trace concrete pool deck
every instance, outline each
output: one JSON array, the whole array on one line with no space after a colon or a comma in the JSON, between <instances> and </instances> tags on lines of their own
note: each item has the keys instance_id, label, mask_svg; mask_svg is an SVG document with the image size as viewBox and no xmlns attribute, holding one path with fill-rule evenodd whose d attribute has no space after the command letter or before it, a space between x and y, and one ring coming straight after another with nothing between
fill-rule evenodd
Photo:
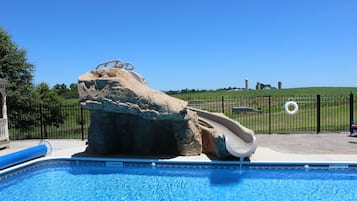
<instances>
[{"instance_id":1,"label":"concrete pool deck","mask_svg":"<svg viewBox=\"0 0 357 201\"><path fill-rule=\"evenodd\" d=\"M256 135L258 147L255 153L250 157L250 161L255 162L342 162L357 162L357 136L351 138L348 133L325 133L323 134L258 134ZM86 141L78 140L49 140L53 146L53 152L46 158L63 157L67 158L79 155L85 151L86 145ZM39 144L40 140L23 140L19 141L11 141L8 148L0 150L0 156L31 147ZM166 160L189 161L210 161L211 159L207 155L203 154L199 156L185 157L165 158ZM160 159L160 157L155 157L155 159Z\"/></svg>"}]
</instances>

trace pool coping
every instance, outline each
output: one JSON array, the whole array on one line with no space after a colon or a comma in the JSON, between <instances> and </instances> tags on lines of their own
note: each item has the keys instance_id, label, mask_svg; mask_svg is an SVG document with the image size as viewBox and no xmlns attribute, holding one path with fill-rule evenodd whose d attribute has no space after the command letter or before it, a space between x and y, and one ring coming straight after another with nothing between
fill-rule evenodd
<instances>
[{"instance_id":1,"label":"pool coping","mask_svg":"<svg viewBox=\"0 0 357 201\"><path fill-rule=\"evenodd\" d=\"M131 164L131 165L135 164L144 166L159 167L204 167L208 168L217 167L233 167L243 169L247 168L250 169L301 169L309 170L310 169L345 170L357 170L357 162L345 161L338 161L334 162L328 161L306 161L274 162L268 161L252 162L246 161L242 162L238 161L220 161L216 160L208 161L190 161L159 159L144 159L122 158L107 158L85 157L42 157L9 167L0 171L0 181L2 176L15 171L20 171L24 168L27 169L27 168L48 162L50 163L58 161L64 161L78 163L83 163L87 162L92 163L100 163L106 166L111 167L117 167L119 168Z\"/></svg>"}]
</instances>

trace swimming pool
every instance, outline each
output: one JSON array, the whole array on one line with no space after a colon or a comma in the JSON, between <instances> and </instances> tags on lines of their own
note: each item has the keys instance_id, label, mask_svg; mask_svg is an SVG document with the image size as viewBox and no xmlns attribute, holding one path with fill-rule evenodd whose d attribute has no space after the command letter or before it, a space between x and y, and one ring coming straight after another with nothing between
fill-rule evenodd
<instances>
[{"instance_id":1,"label":"swimming pool","mask_svg":"<svg viewBox=\"0 0 357 201\"><path fill-rule=\"evenodd\" d=\"M109 161L101 160L57 159L48 159L29 164L0 174L0 200L130 200L270 200L357 200L355 189L357 185L357 164L339 164L316 163L311 164L273 163L246 163L242 164L226 162L220 163L203 163L139 160L113 160Z\"/></svg>"}]
</instances>

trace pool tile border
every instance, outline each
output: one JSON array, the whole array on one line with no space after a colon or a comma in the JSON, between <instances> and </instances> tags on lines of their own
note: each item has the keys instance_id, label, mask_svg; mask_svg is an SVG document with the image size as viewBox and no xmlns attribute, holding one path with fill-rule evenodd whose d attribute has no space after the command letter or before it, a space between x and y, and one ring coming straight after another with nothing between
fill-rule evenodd
<instances>
[{"instance_id":1,"label":"pool tile border","mask_svg":"<svg viewBox=\"0 0 357 201\"><path fill-rule=\"evenodd\" d=\"M14 167L9 170L5 169L0 172L0 181L7 179L33 169L39 168L51 165L90 165L114 167L153 167L176 168L209 168L232 169L312 169L335 170L357 170L357 163L339 162L263 162L245 162L241 163L236 161L214 161L206 162L184 161L177 161L149 159L103 158L49 158L51 159L46 159L35 161Z\"/></svg>"}]
</instances>

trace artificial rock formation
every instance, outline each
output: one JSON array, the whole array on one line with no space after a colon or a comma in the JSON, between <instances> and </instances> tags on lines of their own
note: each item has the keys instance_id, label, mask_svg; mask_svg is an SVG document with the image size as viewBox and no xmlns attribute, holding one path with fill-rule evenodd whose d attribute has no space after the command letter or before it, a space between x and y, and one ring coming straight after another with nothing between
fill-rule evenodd
<instances>
[{"instance_id":1,"label":"artificial rock formation","mask_svg":"<svg viewBox=\"0 0 357 201\"><path fill-rule=\"evenodd\" d=\"M231 154L229 154L226 148L225 139L222 133L220 133L215 129L209 125L201 121L199 126L201 131L202 141L202 145L203 153L217 156L217 157L222 159L226 158L231 157Z\"/></svg>"},{"instance_id":2,"label":"artificial rock formation","mask_svg":"<svg viewBox=\"0 0 357 201\"><path fill-rule=\"evenodd\" d=\"M80 103L86 108L94 110L99 110L109 112L128 114L136 115L146 119L154 119L159 120L174 119L178 120L182 118L181 111L187 106L187 102L171 97L159 91L149 88L143 78L132 70L124 70L126 69L111 67L113 68L105 68L102 70L93 70L79 77L79 82L78 87L80 99Z\"/></svg>"},{"instance_id":3,"label":"artificial rock formation","mask_svg":"<svg viewBox=\"0 0 357 201\"><path fill-rule=\"evenodd\" d=\"M78 87L80 99L80 103L83 107L91 110L91 124L89 129L88 144L88 152L95 154L119 154L142 155L152 155L156 154L165 155L198 155L202 153L202 137L197 114L194 112L186 109L187 102L171 97L159 91L149 88L146 83L145 79L138 74L131 68L125 68L125 64L115 61L115 66L109 67L105 64L103 69L96 69L81 75L78 80Z\"/></svg>"}]
</instances>

